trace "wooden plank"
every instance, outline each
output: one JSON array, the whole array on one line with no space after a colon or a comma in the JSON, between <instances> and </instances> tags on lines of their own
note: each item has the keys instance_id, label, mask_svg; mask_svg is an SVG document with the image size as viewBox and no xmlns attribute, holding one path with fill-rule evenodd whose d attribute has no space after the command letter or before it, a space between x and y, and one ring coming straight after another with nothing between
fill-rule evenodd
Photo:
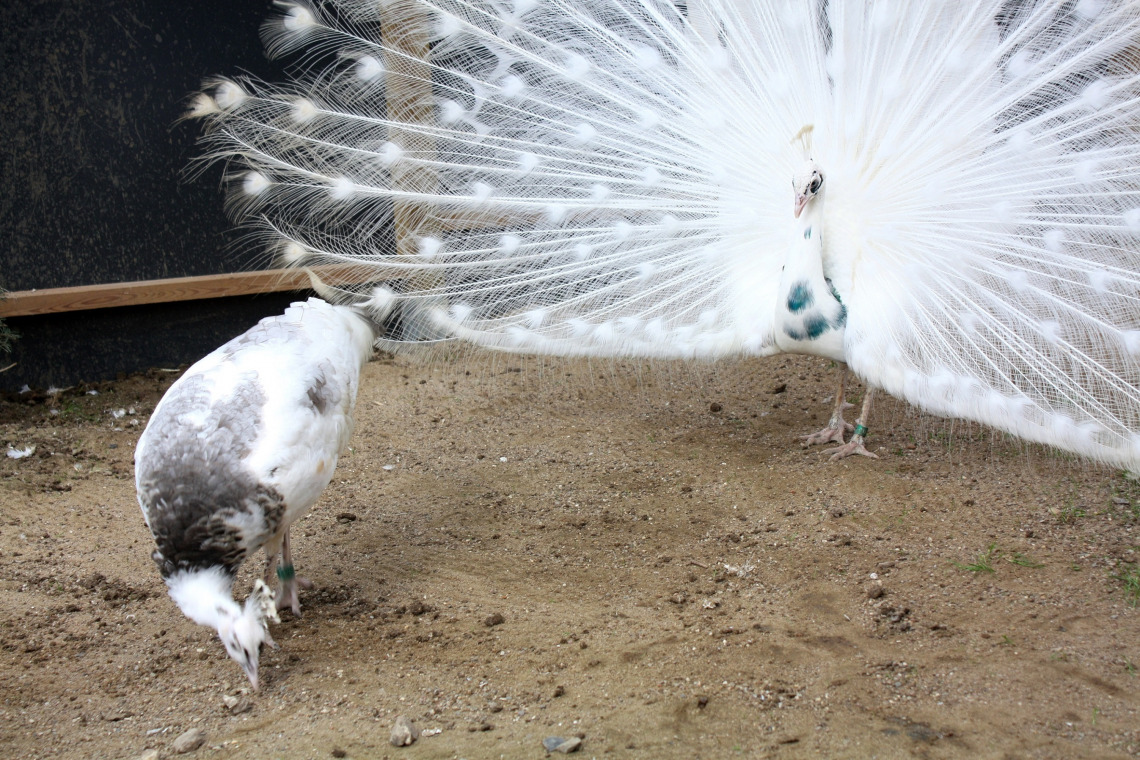
<instances>
[{"instance_id":1,"label":"wooden plank","mask_svg":"<svg viewBox=\"0 0 1140 760\"><path fill-rule=\"evenodd\" d=\"M200 276L9 292L0 303L0 318L48 314L97 309L309 289L310 281L306 271L295 269L276 269L237 273ZM313 271L330 285L366 282L370 279L358 266L343 265L314 267Z\"/></svg>"}]
</instances>

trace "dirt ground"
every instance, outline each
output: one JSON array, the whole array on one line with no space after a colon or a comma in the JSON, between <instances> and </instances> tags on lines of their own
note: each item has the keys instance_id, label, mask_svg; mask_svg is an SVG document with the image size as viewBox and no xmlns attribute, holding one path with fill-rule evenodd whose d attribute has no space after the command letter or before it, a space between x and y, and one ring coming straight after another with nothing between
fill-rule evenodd
<instances>
[{"instance_id":1,"label":"dirt ground","mask_svg":"<svg viewBox=\"0 0 1140 760\"><path fill-rule=\"evenodd\" d=\"M825 424L835 374L829 361L796 357L704 365L536 360L498 355L453 361L380 358L365 367L354 438L321 502L294 527L295 559L317 586L302 595L303 619L284 618L272 633L282 648L262 654L262 690L255 695L212 631L191 624L165 595L134 493L132 451L151 410L177 373L163 371L49 396L33 393L0 402L0 443L33 455L0 459L0 743L11 758L169 757L177 735L202 728L207 742L187 758L542 758L546 737L583 737L579 757L662 758L1108 758L1140 756L1140 633L1135 603L1140 486L1124 476L970 426L924 416L891 399L878 403L870 442L883 458L831 462L796 438ZM397 715L410 716L424 732L417 744L397 749L387 742ZM236 593L244 599L261 558L244 569Z\"/></svg>"}]
</instances>

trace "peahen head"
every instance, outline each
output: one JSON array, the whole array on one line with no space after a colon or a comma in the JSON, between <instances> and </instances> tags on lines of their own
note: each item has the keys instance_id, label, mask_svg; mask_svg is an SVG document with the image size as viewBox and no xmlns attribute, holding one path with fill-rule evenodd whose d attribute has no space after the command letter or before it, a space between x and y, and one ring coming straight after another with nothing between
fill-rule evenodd
<instances>
[{"instance_id":1,"label":"peahen head","mask_svg":"<svg viewBox=\"0 0 1140 760\"><path fill-rule=\"evenodd\" d=\"M823 173L813 160L808 159L803 166L794 173L792 183L795 195L794 217L798 218L810 201L821 193L824 180Z\"/></svg>"},{"instance_id":2,"label":"peahen head","mask_svg":"<svg viewBox=\"0 0 1140 760\"><path fill-rule=\"evenodd\" d=\"M196 623L214 628L230 657L242 667L254 689L258 688L258 667L260 651L263 644L276 648L267 626L268 621L278 622L273 593L261 579L255 582L253 591L241 607L231 597L233 576L220 567L212 567L201 570L179 571L166 579L170 595L183 612Z\"/></svg>"}]
</instances>

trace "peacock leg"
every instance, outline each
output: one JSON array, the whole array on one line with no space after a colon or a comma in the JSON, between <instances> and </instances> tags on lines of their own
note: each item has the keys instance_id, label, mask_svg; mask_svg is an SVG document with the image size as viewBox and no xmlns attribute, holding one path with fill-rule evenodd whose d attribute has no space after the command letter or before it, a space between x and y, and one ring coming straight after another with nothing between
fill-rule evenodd
<instances>
[{"instance_id":1,"label":"peacock leg","mask_svg":"<svg viewBox=\"0 0 1140 760\"><path fill-rule=\"evenodd\" d=\"M845 384L848 372L847 366L843 364L839 373L839 382L832 414L827 427L815 433L803 437L805 446L826 443L844 444L843 436L845 432L853 430L854 426L844 420L843 413L846 409L853 408L853 404L848 403L845 398Z\"/></svg>"},{"instance_id":2,"label":"peacock leg","mask_svg":"<svg viewBox=\"0 0 1140 760\"><path fill-rule=\"evenodd\" d=\"M824 450L823 454L831 454L830 461L835 461L856 454L873 458L878 458L877 454L867 451L863 444L868 430L867 425L872 407L874 392L873 388L867 387L863 402L860 416L856 421L853 437L847 443L840 446Z\"/></svg>"},{"instance_id":3,"label":"peacock leg","mask_svg":"<svg viewBox=\"0 0 1140 760\"><path fill-rule=\"evenodd\" d=\"M289 608L295 617L301 617L300 606L297 591L297 585L307 588L312 588L312 583L308 579L296 576L292 561L289 534L289 529L285 529L282 550L282 565L276 569L276 574L280 582L280 586L277 597L277 610Z\"/></svg>"}]
</instances>

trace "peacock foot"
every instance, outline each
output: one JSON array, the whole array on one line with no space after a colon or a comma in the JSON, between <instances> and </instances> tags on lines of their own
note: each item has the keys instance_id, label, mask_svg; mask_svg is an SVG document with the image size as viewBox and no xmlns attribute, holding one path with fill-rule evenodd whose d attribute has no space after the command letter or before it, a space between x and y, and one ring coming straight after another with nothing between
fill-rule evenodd
<instances>
[{"instance_id":1,"label":"peacock foot","mask_svg":"<svg viewBox=\"0 0 1140 760\"><path fill-rule=\"evenodd\" d=\"M826 443L833 443L844 444L844 433L853 430L853 426L840 418L834 428L829 422L829 425L816 433L801 437L804 441L804 447Z\"/></svg>"},{"instance_id":2,"label":"peacock foot","mask_svg":"<svg viewBox=\"0 0 1140 760\"><path fill-rule=\"evenodd\" d=\"M852 455L859 455L874 458L879 458L877 454L867 451L862 440L857 437L846 443L840 446L824 450L823 454L831 454L829 461L834 462Z\"/></svg>"}]
</instances>

